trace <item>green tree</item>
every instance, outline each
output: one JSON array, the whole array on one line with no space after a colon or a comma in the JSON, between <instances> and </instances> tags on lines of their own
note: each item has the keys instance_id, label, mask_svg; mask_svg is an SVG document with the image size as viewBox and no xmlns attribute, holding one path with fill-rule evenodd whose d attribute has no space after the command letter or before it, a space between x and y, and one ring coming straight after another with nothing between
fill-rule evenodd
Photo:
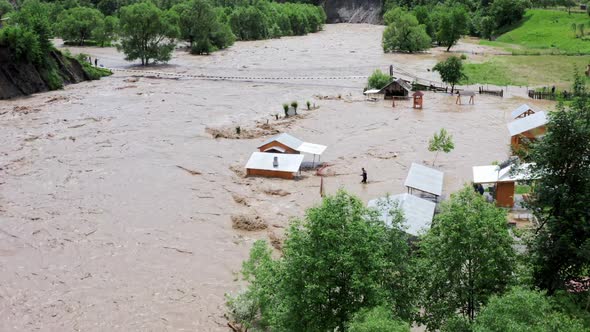
<instances>
[{"instance_id":1,"label":"green tree","mask_svg":"<svg viewBox=\"0 0 590 332\"><path fill-rule=\"evenodd\" d=\"M110 45L112 41L116 39L119 26L119 21L117 17L113 16L108 16L104 18L102 23L95 27L93 31L93 36L96 42L102 47Z\"/></svg>"},{"instance_id":2,"label":"green tree","mask_svg":"<svg viewBox=\"0 0 590 332\"><path fill-rule=\"evenodd\" d=\"M419 244L418 284L424 289L421 295L420 306L425 309L421 319L431 331L438 329L458 313L472 322L476 313L487 301L491 295L502 293L511 280L515 254L512 248L512 239L508 231L506 212L487 202L471 188L467 186L460 191L452 194L450 200L441 203L441 213L436 216L431 228Z\"/></svg>"},{"instance_id":3,"label":"green tree","mask_svg":"<svg viewBox=\"0 0 590 332\"><path fill-rule=\"evenodd\" d=\"M412 290L409 283L409 249L406 236L401 225L403 218L398 210L390 212L394 217L390 228L379 220L380 214L375 210L366 208L360 200L340 190L336 195L326 197L320 206L307 209L305 221L297 220L292 223L285 241L282 257L269 263L270 251L256 245L252 252L250 260L244 264L244 273L249 284L247 292L252 296L253 302L259 304L260 317L259 324L269 326L272 330L291 331L313 331L344 330L355 313L362 309L386 305L401 319L408 320L412 312ZM252 260L253 256L266 258Z\"/></svg>"},{"instance_id":4,"label":"green tree","mask_svg":"<svg viewBox=\"0 0 590 332\"><path fill-rule=\"evenodd\" d=\"M14 10L13 5L7 0L0 0L0 18L4 17L4 15Z\"/></svg>"},{"instance_id":5,"label":"green tree","mask_svg":"<svg viewBox=\"0 0 590 332\"><path fill-rule=\"evenodd\" d=\"M56 24L56 29L59 35L66 41L74 42L78 45L84 45L84 42L93 38L92 32L98 27L104 24L104 15L98 10L86 7L74 7L76 8L68 9L58 16L58 21Z\"/></svg>"},{"instance_id":6,"label":"green tree","mask_svg":"<svg viewBox=\"0 0 590 332\"><path fill-rule=\"evenodd\" d=\"M181 38L188 42L192 54L208 54L217 48L223 48L227 45L215 45L212 35L222 28L218 20L212 5L207 0L191 0L173 6L172 10L178 13Z\"/></svg>"},{"instance_id":7,"label":"green tree","mask_svg":"<svg viewBox=\"0 0 590 332\"><path fill-rule=\"evenodd\" d=\"M381 89L391 82L391 77L387 74L383 73L380 69L376 69L369 77L368 80L368 84L367 88L370 89Z\"/></svg>"},{"instance_id":8,"label":"green tree","mask_svg":"<svg viewBox=\"0 0 590 332\"><path fill-rule=\"evenodd\" d=\"M119 9L121 5L120 1L118 0L101 0L96 6L98 10L99 10L104 14L102 15L109 16L115 14Z\"/></svg>"},{"instance_id":9,"label":"green tree","mask_svg":"<svg viewBox=\"0 0 590 332\"><path fill-rule=\"evenodd\" d=\"M469 18L467 12L463 6L454 6L444 11L439 18L439 23L438 30L436 34L438 42L443 46L447 46L447 53L453 45L454 46L463 34L467 33L468 29L468 24Z\"/></svg>"},{"instance_id":10,"label":"green tree","mask_svg":"<svg viewBox=\"0 0 590 332\"><path fill-rule=\"evenodd\" d=\"M369 309L364 309L354 315L351 321L348 325L347 331L352 332L410 332L410 325L406 322L396 319L393 315L390 309L384 306L382 306Z\"/></svg>"},{"instance_id":11,"label":"green tree","mask_svg":"<svg viewBox=\"0 0 590 332\"><path fill-rule=\"evenodd\" d=\"M454 144L452 136L442 127L438 133L434 133L433 137L429 141L428 150L431 152L437 152L433 161L433 167L435 163L438 155L441 151L447 153L451 152L454 148Z\"/></svg>"},{"instance_id":12,"label":"green tree","mask_svg":"<svg viewBox=\"0 0 590 332\"><path fill-rule=\"evenodd\" d=\"M444 82L451 85L451 93L453 93L455 85L461 81L462 79L466 79L467 77L464 73L463 64L461 59L455 56L451 56L444 61L438 62L433 68L433 70L438 72Z\"/></svg>"},{"instance_id":13,"label":"green tree","mask_svg":"<svg viewBox=\"0 0 590 332\"><path fill-rule=\"evenodd\" d=\"M566 315L553 311L549 300L544 293L519 288L515 288L501 296L496 295L490 298L489 302L475 320L474 328L474 332L502 332L506 331L517 332L542 332L549 331L572 332L583 331L584 327L580 321L570 318Z\"/></svg>"},{"instance_id":14,"label":"green tree","mask_svg":"<svg viewBox=\"0 0 590 332\"><path fill-rule=\"evenodd\" d=\"M492 38L493 33L495 29L495 22L493 18L489 16L485 16L483 17L482 17L479 23L479 31L481 35L481 37L491 40Z\"/></svg>"},{"instance_id":15,"label":"green tree","mask_svg":"<svg viewBox=\"0 0 590 332\"><path fill-rule=\"evenodd\" d=\"M382 36L382 44L384 52L401 51L412 52L421 51L427 49L431 46L431 39L426 32L426 26L418 24L418 21L414 15L403 11L399 8L397 8L392 11L385 14L389 14L386 21L390 21Z\"/></svg>"},{"instance_id":16,"label":"green tree","mask_svg":"<svg viewBox=\"0 0 590 332\"><path fill-rule=\"evenodd\" d=\"M590 200L590 102L584 88L583 78L576 74L575 95L579 96L567 105L563 103L558 104L557 111L549 114L548 131L542 140L536 141L533 145L529 157L534 164L532 171L539 179L535 181L530 207L539 223L536 230L537 234L532 248L534 268L534 276L537 286L551 294L559 289L563 289L566 281L576 277L587 276L590 269L590 210L587 204Z\"/></svg>"},{"instance_id":17,"label":"green tree","mask_svg":"<svg viewBox=\"0 0 590 332\"><path fill-rule=\"evenodd\" d=\"M492 16L496 22L496 26L499 28L513 24L521 20L525 12L527 4L524 0L493 0L489 10Z\"/></svg>"},{"instance_id":18,"label":"green tree","mask_svg":"<svg viewBox=\"0 0 590 332\"><path fill-rule=\"evenodd\" d=\"M178 23L177 25L178 18L173 12L164 12L159 9L151 2L142 2L121 8L120 13L120 28L121 44L116 47L124 52L128 61L139 59L141 60L142 65L148 65L152 59L155 62L167 62L170 58L175 46L175 39L179 34Z\"/></svg>"}]
</instances>

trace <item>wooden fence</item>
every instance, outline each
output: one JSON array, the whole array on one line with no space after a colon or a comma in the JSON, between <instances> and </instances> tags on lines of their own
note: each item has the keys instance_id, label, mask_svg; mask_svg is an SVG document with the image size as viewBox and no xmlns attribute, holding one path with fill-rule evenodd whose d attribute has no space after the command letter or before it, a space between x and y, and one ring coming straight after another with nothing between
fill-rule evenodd
<instances>
[{"instance_id":1,"label":"wooden fence","mask_svg":"<svg viewBox=\"0 0 590 332\"><path fill-rule=\"evenodd\" d=\"M533 99L555 100L558 98L558 94L550 92L543 92L531 90L528 91L528 96Z\"/></svg>"},{"instance_id":2,"label":"wooden fence","mask_svg":"<svg viewBox=\"0 0 590 332\"><path fill-rule=\"evenodd\" d=\"M484 87L479 87L479 94L485 94L492 95L496 96L503 97L503 89L499 90L489 90L482 88Z\"/></svg>"}]
</instances>

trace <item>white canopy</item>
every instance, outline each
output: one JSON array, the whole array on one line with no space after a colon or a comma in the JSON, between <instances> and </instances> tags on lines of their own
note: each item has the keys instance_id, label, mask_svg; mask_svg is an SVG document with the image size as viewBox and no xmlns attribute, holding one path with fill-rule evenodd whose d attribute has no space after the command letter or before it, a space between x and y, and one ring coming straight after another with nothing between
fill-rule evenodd
<instances>
[{"instance_id":1,"label":"white canopy","mask_svg":"<svg viewBox=\"0 0 590 332\"><path fill-rule=\"evenodd\" d=\"M367 95L368 94L377 94L382 90L378 89L369 89L371 90L366 90L363 94Z\"/></svg>"},{"instance_id":2,"label":"white canopy","mask_svg":"<svg viewBox=\"0 0 590 332\"><path fill-rule=\"evenodd\" d=\"M304 156L299 154L289 154L273 153L257 152L253 152L251 156L246 165L246 169L254 169L275 171L288 172L294 173L299 171L301 164L303 160ZM274 159L276 156L278 164L275 168L274 164Z\"/></svg>"},{"instance_id":3,"label":"white canopy","mask_svg":"<svg viewBox=\"0 0 590 332\"><path fill-rule=\"evenodd\" d=\"M304 142L296 149L296 150L300 152L312 154L316 155L320 155L326 150L327 146L312 143Z\"/></svg>"},{"instance_id":4,"label":"white canopy","mask_svg":"<svg viewBox=\"0 0 590 332\"><path fill-rule=\"evenodd\" d=\"M405 221L404 225L407 227L406 232L412 235L417 236L421 230L428 229L432 221L436 205L435 203L406 193L392 196L388 196L375 199L368 202L368 207L377 209L381 214L381 219L386 225L391 226L391 217L389 213L392 208L399 207L403 212Z\"/></svg>"},{"instance_id":5,"label":"white canopy","mask_svg":"<svg viewBox=\"0 0 590 332\"><path fill-rule=\"evenodd\" d=\"M523 118L518 119L507 124L510 135L513 136L517 135L530 130L536 128L540 127L546 124L548 120L545 112L541 111Z\"/></svg>"},{"instance_id":6,"label":"white canopy","mask_svg":"<svg viewBox=\"0 0 590 332\"><path fill-rule=\"evenodd\" d=\"M497 165L479 166L473 166L473 182L477 184L482 183L514 182L521 181L530 180L534 179L531 174L529 168L532 164L521 164L516 171L512 173L511 171L514 165L508 166L502 169Z\"/></svg>"},{"instance_id":7,"label":"white canopy","mask_svg":"<svg viewBox=\"0 0 590 332\"><path fill-rule=\"evenodd\" d=\"M523 114L529 111L529 110L534 112L534 109L528 105L526 104L524 104L512 111L511 115L514 120Z\"/></svg>"},{"instance_id":8,"label":"white canopy","mask_svg":"<svg viewBox=\"0 0 590 332\"><path fill-rule=\"evenodd\" d=\"M442 193L444 172L439 171L419 164L413 163L404 184L407 187L420 190L424 192L430 193L440 197Z\"/></svg>"}]
</instances>

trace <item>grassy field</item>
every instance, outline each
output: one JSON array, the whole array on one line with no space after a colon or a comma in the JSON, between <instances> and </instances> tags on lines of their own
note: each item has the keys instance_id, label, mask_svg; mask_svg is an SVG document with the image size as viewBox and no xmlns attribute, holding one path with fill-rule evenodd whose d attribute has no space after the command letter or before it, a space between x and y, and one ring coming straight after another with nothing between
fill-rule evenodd
<instances>
[{"instance_id":1,"label":"grassy field","mask_svg":"<svg viewBox=\"0 0 590 332\"><path fill-rule=\"evenodd\" d=\"M487 83L502 86L506 85L523 86L558 85L558 87L569 88L573 80L574 68L581 72L585 70L587 64L590 64L590 56L567 56L544 55L540 56L494 56L482 63L465 63L465 72L468 78L463 84Z\"/></svg>"},{"instance_id":2,"label":"grassy field","mask_svg":"<svg viewBox=\"0 0 590 332\"><path fill-rule=\"evenodd\" d=\"M481 41L481 44L499 47L510 50L515 53L526 53L530 54L537 53L566 54L590 54L590 16L584 13L572 13L571 15L563 11L534 9L527 11L522 21L511 30L501 35L494 41ZM584 36L582 36L580 31L573 32L572 24L584 24Z\"/></svg>"}]
</instances>

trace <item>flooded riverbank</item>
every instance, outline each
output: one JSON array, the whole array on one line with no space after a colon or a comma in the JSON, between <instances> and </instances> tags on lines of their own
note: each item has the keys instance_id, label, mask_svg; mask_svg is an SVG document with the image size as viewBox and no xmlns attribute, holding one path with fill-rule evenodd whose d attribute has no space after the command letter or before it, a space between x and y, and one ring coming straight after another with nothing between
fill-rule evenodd
<instances>
[{"instance_id":1,"label":"flooded riverbank","mask_svg":"<svg viewBox=\"0 0 590 332\"><path fill-rule=\"evenodd\" d=\"M455 151L438 157L437 166L445 172L445 197L471 179L471 167L505 159L510 138L506 127L511 110L528 100L518 97L476 96L475 105L456 106L453 95L426 93L423 111L411 110L410 101L399 101L394 109L389 102L368 103L361 96L365 78L323 79L328 77L367 76L376 68L386 69L391 63L423 78L438 79L430 70L441 55L435 52L421 55L383 54L380 45L382 27L366 25L328 25L325 31L307 36L241 43L207 57L195 57L178 50L169 64L145 68L131 66L113 49L87 48L70 50L90 54L106 67L185 74L263 77L314 77L319 79L249 80L219 80L191 78L139 77L121 71L101 80L69 86L62 90L9 101L0 101L0 124L2 139L0 158L0 331L58 330L93 331L171 330L227 331L224 313L224 293L240 289L236 274L255 239L281 236L290 218L302 216L306 207L319 203L319 178L305 171L299 181L241 177L247 158L266 137L246 139L213 139L208 128L247 128L266 123L308 141L329 146L321 160L332 164L324 184L328 194L343 187L366 201L379 195L404 192L403 181L412 162L430 163L435 156L427 150L427 142L434 132L444 127L455 137ZM273 115L282 112L281 104L297 100L303 106L307 100L320 107L312 111L300 110L301 117L278 124ZM246 232L232 229L231 215L257 216L269 226L264 231ZM365 167L369 174L369 185L360 185L360 167ZM532 102L535 107L548 108L552 104Z\"/></svg>"}]
</instances>

